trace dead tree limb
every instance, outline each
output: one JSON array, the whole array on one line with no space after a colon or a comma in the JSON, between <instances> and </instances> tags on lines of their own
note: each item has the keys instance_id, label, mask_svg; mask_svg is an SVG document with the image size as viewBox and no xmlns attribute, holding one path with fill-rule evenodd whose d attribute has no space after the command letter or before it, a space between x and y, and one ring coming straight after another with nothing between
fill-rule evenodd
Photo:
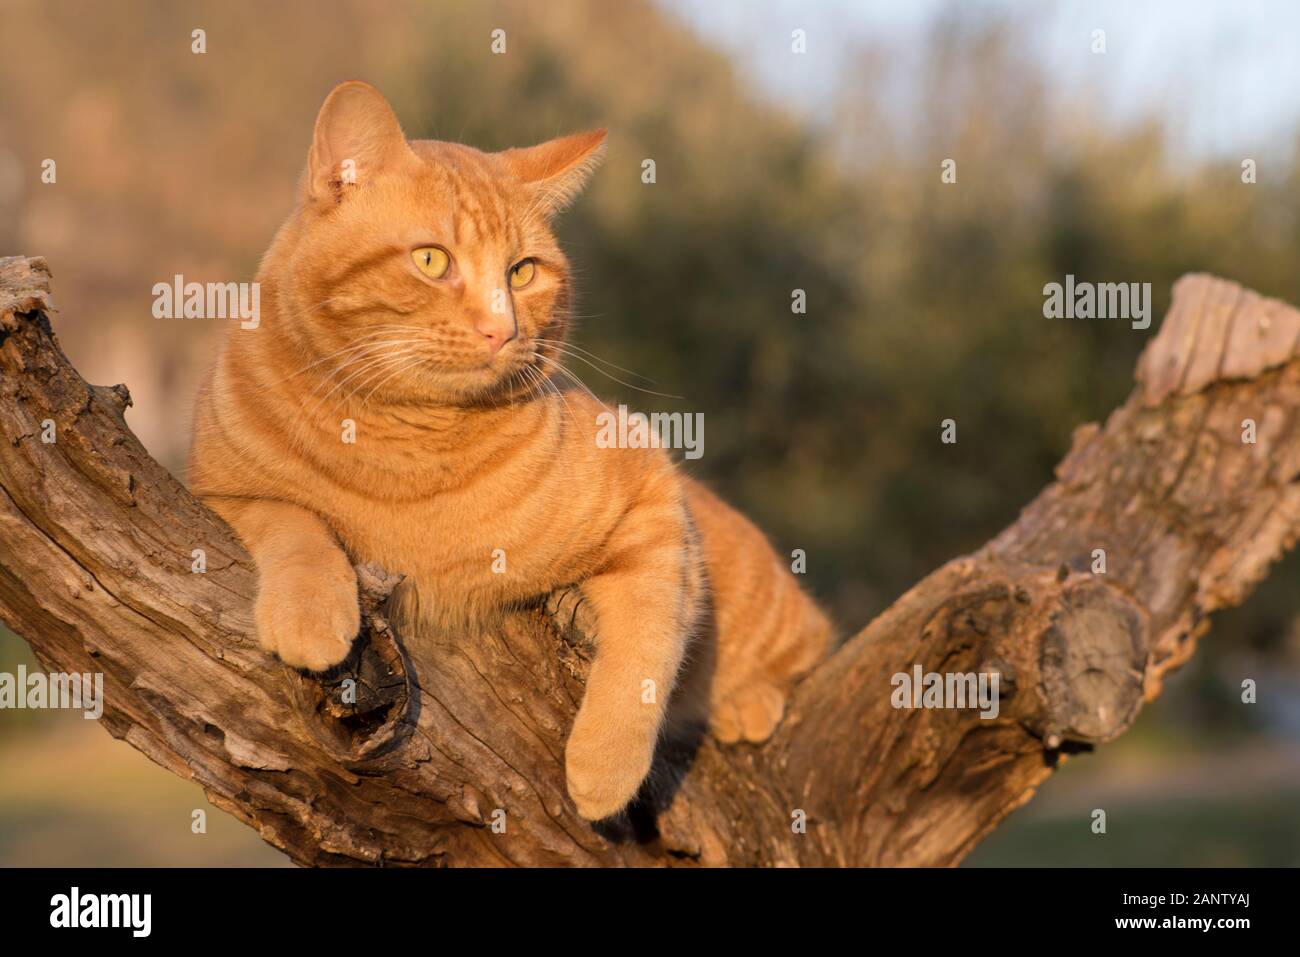
<instances>
[{"instance_id":1,"label":"dead tree limb","mask_svg":"<svg viewBox=\"0 0 1300 957\"><path fill-rule=\"evenodd\" d=\"M171 771L199 783L210 798L301 864L613 865L952 864L1035 791L1065 751L1115 738L1160 689L1163 676L1190 656L1213 611L1241 602L1295 539L1300 519L1300 312L1223 280L1196 274L1176 283L1171 311L1139 362L1136 391L1103 425L1082 426L1053 483L995 540L922 580L801 684L777 735L763 747L702 744L684 768L652 835L633 839L596 830L576 817L564 790L563 745L582 692L589 651L580 604L570 592L514 615L500 633L403 640L384 620L382 602L397 580L373 569L363 578L368 615L364 641L344 669L324 682L299 674L260 652L251 634L252 563L229 529L147 454L124 423L127 389L88 386L71 367L50 330L49 271L41 259L0 259L0 618L26 639L49 671L104 673L107 729ZM895 709L890 677L919 665L927 672L997 671L1002 677L1002 712L990 721L971 710ZM353 705L341 692L350 676L360 691ZM206 572L194 573L196 549L206 557ZM791 826L802 810L807 833ZM1093 570L1103 549L1105 574Z\"/></svg>"}]
</instances>

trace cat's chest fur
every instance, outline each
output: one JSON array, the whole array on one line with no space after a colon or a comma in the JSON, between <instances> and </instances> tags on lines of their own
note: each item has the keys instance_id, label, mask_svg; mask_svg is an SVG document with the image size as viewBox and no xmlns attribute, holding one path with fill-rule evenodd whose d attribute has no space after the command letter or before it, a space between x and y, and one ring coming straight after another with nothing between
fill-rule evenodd
<instances>
[{"instance_id":1,"label":"cat's chest fur","mask_svg":"<svg viewBox=\"0 0 1300 957\"><path fill-rule=\"evenodd\" d=\"M355 474L334 496L317 504L355 562L372 562L405 575L419 592L422 618L485 617L506 606L532 599L590 575L602 559L602 546L626 509L636 475L598 447L583 411L547 404L521 418L513 415L493 430L478 435L471 454L422 445L418 434L391 435L375 439L373 467Z\"/></svg>"}]
</instances>

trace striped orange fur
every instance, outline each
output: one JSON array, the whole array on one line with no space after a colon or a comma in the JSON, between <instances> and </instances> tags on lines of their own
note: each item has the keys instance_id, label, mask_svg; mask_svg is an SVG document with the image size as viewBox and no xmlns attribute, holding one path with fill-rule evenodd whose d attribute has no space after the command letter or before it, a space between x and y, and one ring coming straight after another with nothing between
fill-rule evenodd
<instances>
[{"instance_id":1,"label":"striped orange fur","mask_svg":"<svg viewBox=\"0 0 1300 957\"><path fill-rule=\"evenodd\" d=\"M763 741L779 722L790 685L826 652L828 622L755 527L702 486L679 473L662 449L600 448L596 417L606 409L585 392L559 389L550 379L562 357L570 306L570 269L551 229L551 219L577 195L604 151L603 130L491 155L458 144L406 140L386 100L370 86L353 82L334 89L321 109L295 209L259 266L263 320L255 330L231 326L197 401L190 478L193 489L234 527L258 564L255 623L261 643L291 665L321 671L344 659L360 626L354 564L373 560L408 577L401 610L407 629L488 627L504 608L531 602L562 586L579 584L597 619L596 655L566 749L567 785L578 812L592 821L621 811L646 777L657 740L672 721L707 720L720 741Z\"/></svg>"}]
</instances>

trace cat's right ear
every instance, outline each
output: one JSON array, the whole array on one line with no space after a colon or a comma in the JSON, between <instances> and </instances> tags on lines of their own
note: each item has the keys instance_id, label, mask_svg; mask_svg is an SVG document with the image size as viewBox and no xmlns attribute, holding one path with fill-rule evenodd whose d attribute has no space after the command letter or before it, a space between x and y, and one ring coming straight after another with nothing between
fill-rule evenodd
<instances>
[{"instance_id":1,"label":"cat's right ear","mask_svg":"<svg viewBox=\"0 0 1300 957\"><path fill-rule=\"evenodd\" d=\"M376 175L413 155L392 109L381 93L371 85L360 81L349 81L335 87L327 97L317 117L303 188L303 199L330 205L340 201L347 189L363 184Z\"/></svg>"}]
</instances>

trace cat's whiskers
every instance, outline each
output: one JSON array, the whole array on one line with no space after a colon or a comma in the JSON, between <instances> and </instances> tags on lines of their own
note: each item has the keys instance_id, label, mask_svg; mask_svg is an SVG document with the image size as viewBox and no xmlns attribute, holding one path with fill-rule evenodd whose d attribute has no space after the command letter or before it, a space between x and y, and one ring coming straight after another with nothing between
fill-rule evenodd
<instances>
[{"instance_id":1,"label":"cat's whiskers","mask_svg":"<svg viewBox=\"0 0 1300 957\"><path fill-rule=\"evenodd\" d=\"M403 363L419 351L409 346L377 358L359 370L348 379L360 377L352 389L335 402L334 407L344 405L362 389L374 381L375 376Z\"/></svg>"},{"instance_id":2,"label":"cat's whiskers","mask_svg":"<svg viewBox=\"0 0 1300 957\"><path fill-rule=\"evenodd\" d=\"M525 404L532 404L544 398L542 394L538 394L530 376L537 376L537 370L525 364L511 372L504 382L504 386L510 395L510 418L512 426L519 417L519 404L516 399L523 398ZM520 397L518 386L523 386L525 393L524 397Z\"/></svg>"},{"instance_id":3,"label":"cat's whiskers","mask_svg":"<svg viewBox=\"0 0 1300 957\"><path fill-rule=\"evenodd\" d=\"M558 351L564 351L577 352L603 364L642 380L653 384L654 380L634 371L618 365L590 351L577 346L571 342L540 337L534 337L534 341L550 346Z\"/></svg>"},{"instance_id":4,"label":"cat's whiskers","mask_svg":"<svg viewBox=\"0 0 1300 957\"><path fill-rule=\"evenodd\" d=\"M567 351L564 347L552 344L551 347L555 349L560 355L583 362L594 370L621 385L649 395L675 400L684 400L683 396L669 394L647 389L625 381L609 373L582 356ZM556 360L550 359L572 378L577 379L576 375ZM585 384L577 380L586 389ZM587 390L590 395L590 389Z\"/></svg>"},{"instance_id":5,"label":"cat's whiskers","mask_svg":"<svg viewBox=\"0 0 1300 957\"><path fill-rule=\"evenodd\" d=\"M516 414L516 393L517 387L523 385L520 369L516 369L508 378L505 383L505 387L507 392L512 415L513 419Z\"/></svg>"},{"instance_id":6,"label":"cat's whiskers","mask_svg":"<svg viewBox=\"0 0 1300 957\"><path fill-rule=\"evenodd\" d=\"M565 390L560 388L548 375L540 369L534 367L534 371L543 387L560 400L563 404L570 418L577 425L579 421L574 413L572 408L567 401Z\"/></svg>"},{"instance_id":7,"label":"cat's whiskers","mask_svg":"<svg viewBox=\"0 0 1300 957\"><path fill-rule=\"evenodd\" d=\"M544 396L536 390L533 377L539 373L529 365L524 363L511 376L512 381L516 380L527 389L527 401L532 402L540 399Z\"/></svg>"},{"instance_id":8,"label":"cat's whiskers","mask_svg":"<svg viewBox=\"0 0 1300 957\"><path fill-rule=\"evenodd\" d=\"M537 381L540 374L535 368L529 365L521 366L518 374L521 376L521 380L528 391L528 397L530 402L541 401L544 397L545 393L538 389Z\"/></svg>"},{"instance_id":9,"label":"cat's whiskers","mask_svg":"<svg viewBox=\"0 0 1300 957\"><path fill-rule=\"evenodd\" d=\"M403 364L399 364L397 368L379 380L362 398L360 404L362 408L366 407L370 399L378 389L397 375L425 364L427 356L419 349L410 351L415 353L413 358ZM349 398L359 390L360 386L350 394Z\"/></svg>"},{"instance_id":10,"label":"cat's whiskers","mask_svg":"<svg viewBox=\"0 0 1300 957\"><path fill-rule=\"evenodd\" d=\"M391 349L380 354L357 358L346 364L341 368L347 368L359 362L364 363L343 381L338 383L325 395L321 397L308 411L297 417L289 438L289 443L292 448L305 448L309 427L324 404L336 390L357 376L363 376L362 380L352 392L335 401L329 408L337 409L370 381L370 374L387 370L413 350L407 348L395 354ZM330 377L326 377L310 395L315 395L323 384L330 382ZM403 341L421 343L425 340L395 340L399 343ZM383 345L391 345L388 341Z\"/></svg>"},{"instance_id":11,"label":"cat's whiskers","mask_svg":"<svg viewBox=\"0 0 1300 957\"><path fill-rule=\"evenodd\" d=\"M381 358L391 353L391 347L408 346L421 343L424 339L389 339L378 340L348 358L325 375L313 390L313 395L332 382L336 376L360 364L364 365L372 359ZM354 376L350 375L334 387L345 384Z\"/></svg>"},{"instance_id":12,"label":"cat's whiskers","mask_svg":"<svg viewBox=\"0 0 1300 957\"><path fill-rule=\"evenodd\" d=\"M556 367L556 371L566 375L569 379L577 385L597 404L603 405L600 399L578 378L557 361L539 353L534 354L539 361L548 362ZM543 380L565 404L574 420L578 421L573 415L572 410L564 396L563 392L550 377L551 373L540 370Z\"/></svg>"},{"instance_id":13,"label":"cat's whiskers","mask_svg":"<svg viewBox=\"0 0 1300 957\"><path fill-rule=\"evenodd\" d=\"M570 381L584 391L586 395L598 403L604 404L586 385L579 377L557 360L543 355L538 354L538 359L553 366L555 372L565 376Z\"/></svg>"},{"instance_id":14,"label":"cat's whiskers","mask_svg":"<svg viewBox=\"0 0 1300 957\"><path fill-rule=\"evenodd\" d=\"M305 422L313 419L333 394L358 376L364 376L374 371L381 366L387 368L387 364L400 356L391 349L374 356L368 356L363 359L354 360L350 365L361 363L360 367L335 385L313 405L309 412L302 418ZM341 404L341 400L328 407L335 410ZM329 381L328 377L325 382Z\"/></svg>"},{"instance_id":15,"label":"cat's whiskers","mask_svg":"<svg viewBox=\"0 0 1300 957\"><path fill-rule=\"evenodd\" d=\"M428 332L426 328L415 326L387 325L380 327L359 337L348 345L342 348L317 359L284 378L270 385L278 385L288 381L333 358L362 348L367 345L367 341L391 332Z\"/></svg>"}]
</instances>

